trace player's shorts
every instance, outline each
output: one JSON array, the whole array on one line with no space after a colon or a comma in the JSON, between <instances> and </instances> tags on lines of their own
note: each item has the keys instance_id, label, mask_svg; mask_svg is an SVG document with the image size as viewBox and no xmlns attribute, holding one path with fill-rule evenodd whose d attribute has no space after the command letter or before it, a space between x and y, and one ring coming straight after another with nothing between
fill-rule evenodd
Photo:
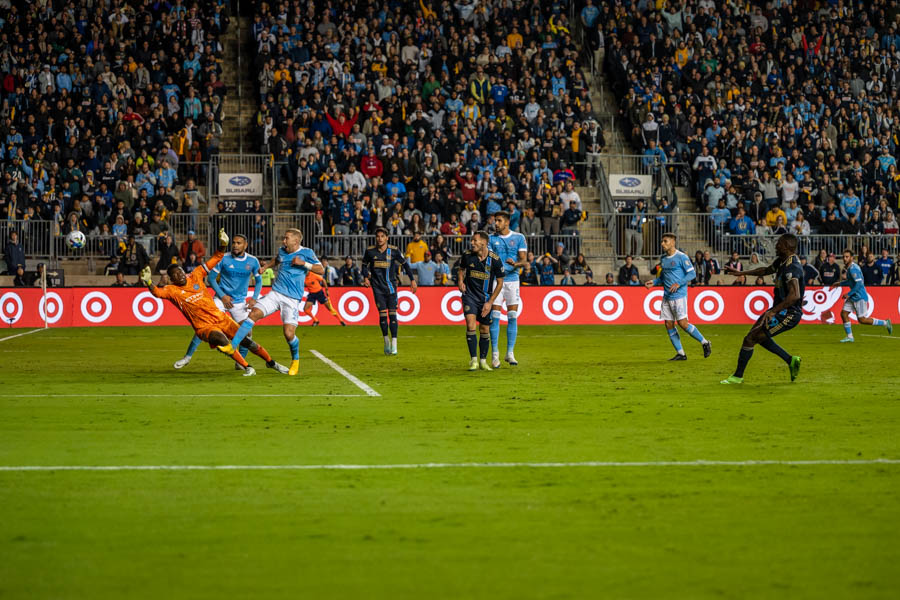
<instances>
[{"instance_id":1,"label":"player's shorts","mask_svg":"<svg viewBox=\"0 0 900 600\"><path fill-rule=\"evenodd\" d=\"M761 325L766 335L770 338L790 330L797 326L802 321L802 311L796 310L784 310L769 319L767 323L762 322L766 315L760 316L753 328Z\"/></svg>"},{"instance_id":2,"label":"player's shorts","mask_svg":"<svg viewBox=\"0 0 900 600\"><path fill-rule=\"evenodd\" d=\"M848 298L844 302L842 311L851 312L856 314L857 318L867 316L869 308L868 300L852 300Z\"/></svg>"},{"instance_id":3,"label":"player's shorts","mask_svg":"<svg viewBox=\"0 0 900 600\"><path fill-rule=\"evenodd\" d=\"M519 281L505 281L504 279L500 293L495 301L496 305L501 305L502 301L505 301L506 306L518 306L520 302ZM495 281L495 287L497 285Z\"/></svg>"},{"instance_id":4,"label":"player's shorts","mask_svg":"<svg viewBox=\"0 0 900 600\"><path fill-rule=\"evenodd\" d=\"M463 311L464 315L474 314L478 323L484 325L491 325L492 321L492 314L490 310L486 316L482 316L481 312L485 301L485 299L477 300L465 295L464 294L461 298L463 306Z\"/></svg>"},{"instance_id":5,"label":"player's shorts","mask_svg":"<svg viewBox=\"0 0 900 600\"><path fill-rule=\"evenodd\" d=\"M675 298L667 300L663 297L660 307L660 318L664 321L677 321L688 318L688 300L686 296L679 298Z\"/></svg>"},{"instance_id":6,"label":"player's shorts","mask_svg":"<svg viewBox=\"0 0 900 600\"><path fill-rule=\"evenodd\" d=\"M321 305L326 305L328 298L323 290L319 290L318 292L311 292L307 294L306 298L306 302L313 303L317 303Z\"/></svg>"},{"instance_id":7,"label":"player's shorts","mask_svg":"<svg viewBox=\"0 0 900 600\"><path fill-rule=\"evenodd\" d=\"M220 331L229 339L233 338L237 333L239 326L229 315L223 314L221 318L218 322L210 323L201 323L194 326L195 334L202 340L210 344L211 348L217 345L209 341L209 335L215 331Z\"/></svg>"},{"instance_id":8,"label":"player's shorts","mask_svg":"<svg viewBox=\"0 0 900 600\"><path fill-rule=\"evenodd\" d=\"M213 299L217 307L224 312L230 315L235 321L239 323L245 320L249 316L250 310L245 302L237 303L233 303L232 308L230 309L225 308L224 303L217 297Z\"/></svg>"},{"instance_id":9,"label":"player's shorts","mask_svg":"<svg viewBox=\"0 0 900 600\"><path fill-rule=\"evenodd\" d=\"M374 300L377 310L381 311L386 310L397 310L398 298L396 292L391 294L377 291L373 289Z\"/></svg>"},{"instance_id":10,"label":"player's shorts","mask_svg":"<svg viewBox=\"0 0 900 600\"><path fill-rule=\"evenodd\" d=\"M297 325L299 321L299 314L301 307L301 301L297 299L291 298L275 291L270 291L257 302L254 308L257 308L263 312L263 318L276 312L280 312L281 319L283 324L293 325Z\"/></svg>"}]
</instances>

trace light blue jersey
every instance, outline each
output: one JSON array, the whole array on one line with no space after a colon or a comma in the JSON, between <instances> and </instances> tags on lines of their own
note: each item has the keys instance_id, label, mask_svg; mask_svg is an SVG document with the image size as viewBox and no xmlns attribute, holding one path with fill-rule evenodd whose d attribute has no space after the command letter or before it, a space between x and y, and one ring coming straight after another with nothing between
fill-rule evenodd
<instances>
[{"instance_id":1,"label":"light blue jersey","mask_svg":"<svg viewBox=\"0 0 900 600\"><path fill-rule=\"evenodd\" d=\"M863 275L859 266L854 262L847 270L847 279L840 284L847 285L851 288L848 294L848 299L854 302L862 300L868 301L869 297L865 288Z\"/></svg>"},{"instance_id":2,"label":"light blue jersey","mask_svg":"<svg viewBox=\"0 0 900 600\"><path fill-rule=\"evenodd\" d=\"M663 255L660 261L661 269L660 276L654 279L654 285L662 285L664 289L664 299L669 300L678 299L687 297L688 289L688 283L694 279L695 275L695 270L689 257L682 252L677 250L672 256ZM673 293L669 291L670 286L675 283L679 283L678 289Z\"/></svg>"},{"instance_id":3,"label":"light blue jersey","mask_svg":"<svg viewBox=\"0 0 900 600\"><path fill-rule=\"evenodd\" d=\"M320 264L312 249L301 246L296 252L288 253L283 247L279 248L278 255L279 270L271 290L300 301L304 295L305 281L309 269L305 267L292 266L292 262L297 256L309 264Z\"/></svg>"},{"instance_id":4,"label":"light blue jersey","mask_svg":"<svg viewBox=\"0 0 900 600\"><path fill-rule=\"evenodd\" d=\"M247 253L237 258L229 252L212 271L208 278L218 298L227 295L231 297L233 302L244 302L246 297L251 279L255 281L254 299L258 299L262 285L262 279L259 273L260 264L257 258Z\"/></svg>"},{"instance_id":5,"label":"light blue jersey","mask_svg":"<svg viewBox=\"0 0 900 600\"><path fill-rule=\"evenodd\" d=\"M521 251L527 253L527 243L524 235L520 233L512 231L505 236L497 235L490 236L490 250L498 255L503 266L505 276L504 277L505 282L515 282L519 281L518 269L507 263L507 258L517 262L519 259L517 254Z\"/></svg>"}]
</instances>

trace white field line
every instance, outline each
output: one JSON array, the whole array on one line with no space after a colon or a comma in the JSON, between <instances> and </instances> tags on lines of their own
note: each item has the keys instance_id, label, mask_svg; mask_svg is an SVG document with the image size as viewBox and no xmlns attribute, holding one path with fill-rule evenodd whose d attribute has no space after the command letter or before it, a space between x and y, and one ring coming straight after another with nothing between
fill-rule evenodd
<instances>
[{"instance_id":1,"label":"white field line","mask_svg":"<svg viewBox=\"0 0 900 600\"><path fill-rule=\"evenodd\" d=\"M101 398L170 398L173 394L60 394L48 393L46 394L0 394L1 398L89 398L94 397ZM252 393L253 398L332 398L355 397L363 396L363 394L260 394ZM211 398L221 398L224 394L180 394L179 392L178 397Z\"/></svg>"},{"instance_id":2,"label":"white field line","mask_svg":"<svg viewBox=\"0 0 900 600\"><path fill-rule=\"evenodd\" d=\"M37 328L39 329L34 329L30 331L25 332L1 338L0 337L0 342L4 341L35 333L46 330L43 328Z\"/></svg>"},{"instance_id":3,"label":"white field line","mask_svg":"<svg viewBox=\"0 0 900 600\"><path fill-rule=\"evenodd\" d=\"M376 391L333 361L314 349L310 349L311 353L347 379L363 391L369 396L376 397L382 396Z\"/></svg>"},{"instance_id":4,"label":"white field line","mask_svg":"<svg viewBox=\"0 0 900 600\"><path fill-rule=\"evenodd\" d=\"M869 337L885 338L892 339L900 340L900 336L885 335L873 334L859 334L860 336Z\"/></svg>"},{"instance_id":5,"label":"white field line","mask_svg":"<svg viewBox=\"0 0 900 600\"><path fill-rule=\"evenodd\" d=\"M655 468L678 467L729 467L841 465L846 466L881 465L900 465L900 459L881 458L868 460L756 460L728 461L706 460L682 461L643 461L621 462L599 461L575 462L514 462L371 464L272 465L55 465L12 465L0 466L0 472L9 471L277 471L336 470L408 470L431 469L491 469L514 468L625 468L648 467Z\"/></svg>"}]
</instances>

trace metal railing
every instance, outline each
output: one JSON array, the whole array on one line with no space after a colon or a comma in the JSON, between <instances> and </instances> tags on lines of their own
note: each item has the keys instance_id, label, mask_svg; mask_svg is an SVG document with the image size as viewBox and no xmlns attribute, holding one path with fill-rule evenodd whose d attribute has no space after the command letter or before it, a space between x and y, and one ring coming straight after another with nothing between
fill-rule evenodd
<instances>
[{"instance_id":1,"label":"metal railing","mask_svg":"<svg viewBox=\"0 0 900 600\"><path fill-rule=\"evenodd\" d=\"M55 227L55 222L40 220L5 220L0 222L0 253L4 252L12 232L16 232L25 254L27 258L37 260L49 261L53 253L53 234ZM0 269L5 269L5 265L0 265Z\"/></svg>"}]
</instances>

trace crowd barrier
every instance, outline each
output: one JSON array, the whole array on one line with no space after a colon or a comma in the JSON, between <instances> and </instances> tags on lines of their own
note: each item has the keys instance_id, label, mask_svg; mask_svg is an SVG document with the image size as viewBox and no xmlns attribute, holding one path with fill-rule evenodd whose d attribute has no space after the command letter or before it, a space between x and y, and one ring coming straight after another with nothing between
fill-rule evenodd
<instances>
[{"instance_id":1,"label":"crowd barrier","mask_svg":"<svg viewBox=\"0 0 900 600\"><path fill-rule=\"evenodd\" d=\"M159 300L143 288L52 288L44 297L40 289L0 288L0 317L4 328L43 327L45 314L50 327L173 325L183 325L187 322L176 307L167 301ZM589 287L522 287L518 321L524 325L577 324L581 325L657 323L663 291L658 288L593 286ZM722 287L690 288L689 317L694 323L752 324L773 302L771 287ZM464 321L459 291L453 287L423 287L414 295L404 288L399 291L398 320L402 323L416 325L443 325L460 324ZM331 302L350 325L377 325L378 316L370 290L363 288L330 288ZM804 321L808 323L832 322L842 307L842 289L809 288L805 293ZM875 313L880 318L900 319L900 287L870 288L869 314ZM316 304L313 310L323 325L333 325L337 322ZM275 314L263 320L262 324L279 324L279 316ZM300 313L300 324L309 324L309 317ZM505 307L501 321L506 321Z\"/></svg>"}]
</instances>

